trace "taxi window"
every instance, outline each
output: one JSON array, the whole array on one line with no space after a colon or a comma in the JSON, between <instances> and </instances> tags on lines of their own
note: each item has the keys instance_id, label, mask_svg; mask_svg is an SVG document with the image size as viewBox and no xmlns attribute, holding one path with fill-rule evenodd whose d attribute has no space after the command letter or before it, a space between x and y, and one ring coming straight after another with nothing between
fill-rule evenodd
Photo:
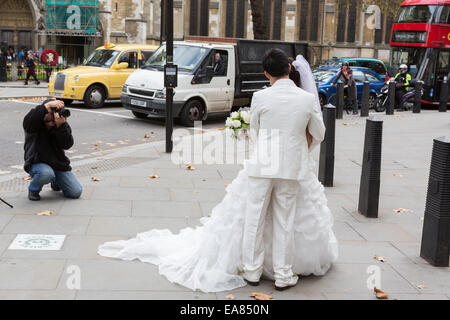
<instances>
[{"instance_id":1,"label":"taxi window","mask_svg":"<svg viewBox=\"0 0 450 320\"><path fill-rule=\"evenodd\" d=\"M128 52L124 52L120 57L118 63L122 63L125 62L129 64L129 67L127 68L135 69L137 68L138 62L138 53L135 51L132 51Z\"/></svg>"},{"instance_id":2,"label":"taxi window","mask_svg":"<svg viewBox=\"0 0 450 320\"><path fill-rule=\"evenodd\" d=\"M142 59L143 64L153 55L154 51L141 51Z\"/></svg>"},{"instance_id":3,"label":"taxi window","mask_svg":"<svg viewBox=\"0 0 450 320\"><path fill-rule=\"evenodd\" d=\"M372 67L372 62L370 61L359 61L359 66L362 67L372 69L373 65Z\"/></svg>"},{"instance_id":4,"label":"taxi window","mask_svg":"<svg viewBox=\"0 0 450 320\"><path fill-rule=\"evenodd\" d=\"M378 63L375 63L375 72L377 72L379 74L386 74L386 72L385 68L382 64Z\"/></svg>"}]
</instances>

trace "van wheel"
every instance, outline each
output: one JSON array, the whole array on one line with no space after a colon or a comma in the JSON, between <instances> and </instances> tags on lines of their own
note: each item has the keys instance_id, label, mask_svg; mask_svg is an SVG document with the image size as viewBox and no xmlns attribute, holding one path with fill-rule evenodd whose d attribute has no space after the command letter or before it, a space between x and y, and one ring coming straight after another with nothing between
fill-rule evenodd
<instances>
[{"instance_id":1,"label":"van wheel","mask_svg":"<svg viewBox=\"0 0 450 320\"><path fill-rule=\"evenodd\" d=\"M194 99L187 102L180 114L180 120L181 124L187 127L193 127L195 122L198 121L202 121L204 116L204 108L202 102L198 100Z\"/></svg>"},{"instance_id":2,"label":"van wheel","mask_svg":"<svg viewBox=\"0 0 450 320\"><path fill-rule=\"evenodd\" d=\"M69 107L73 102L73 100L69 99L62 99L63 103L64 101L65 107Z\"/></svg>"},{"instance_id":3,"label":"van wheel","mask_svg":"<svg viewBox=\"0 0 450 320\"><path fill-rule=\"evenodd\" d=\"M133 115L137 118L142 119L144 119L148 117L148 114L138 112L132 111Z\"/></svg>"},{"instance_id":4,"label":"van wheel","mask_svg":"<svg viewBox=\"0 0 450 320\"><path fill-rule=\"evenodd\" d=\"M85 94L84 101L84 102L87 107L95 109L96 108L100 108L104 106L104 103L106 99L106 95L105 91L102 87L97 85L92 85L94 86L89 87Z\"/></svg>"}]
</instances>

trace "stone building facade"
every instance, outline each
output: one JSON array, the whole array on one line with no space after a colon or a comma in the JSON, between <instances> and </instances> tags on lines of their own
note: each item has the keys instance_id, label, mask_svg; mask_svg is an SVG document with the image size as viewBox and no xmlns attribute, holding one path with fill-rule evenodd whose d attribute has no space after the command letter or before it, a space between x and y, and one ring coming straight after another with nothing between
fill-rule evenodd
<instances>
[{"instance_id":1,"label":"stone building facade","mask_svg":"<svg viewBox=\"0 0 450 320\"><path fill-rule=\"evenodd\" d=\"M62 51L63 56L69 56L73 62L77 56L84 57L96 46L106 42L121 43L139 43L160 44L162 26L166 25L160 11L165 9L160 0L98 0L98 26L95 34L83 34L83 31L65 30L48 30L46 24L47 0L2 0L0 4L0 40L17 47L40 48L52 47ZM307 41L310 45L310 57L313 63L333 57L351 56L372 57L389 61L389 42L392 19L381 16L373 29L374 13L362 12L357 6L357 0L348 0L337 5L334 0L261 0L264 4L265 17L270 39L290 41ZM221 37L253 38L253 26L249 0L185 0L174 2L174 39L182 39L187 35L197 35Z\"/></svg>"}]
</instances>

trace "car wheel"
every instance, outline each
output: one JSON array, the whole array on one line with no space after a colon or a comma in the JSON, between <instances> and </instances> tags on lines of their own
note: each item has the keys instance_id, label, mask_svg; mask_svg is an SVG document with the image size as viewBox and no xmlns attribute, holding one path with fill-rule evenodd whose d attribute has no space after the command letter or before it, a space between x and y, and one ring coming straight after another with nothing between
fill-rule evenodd
<instances>
[{"instance_id":1,"label":"car wheel","mask_svg":"<svg viewBox=\"0 0 450 320\"><path fill-rule=\"evenodd\" d=\"M204 108L202 102L199 100L196 99L188 101L182 110L180 116L180 120L181 124L187 127L193 127L196 121L202 121L204 116Z\"/></svg>"},{"instance_id":2,"label":"car wheel","mask_svg":"<svg viewBox=\"0 0 450 320\"><path fill-rule=\"evenodd\" d=\"M369 110L374 109L375 109L376 103L377 98L375 94L370 94L369 99Z\"/></svg>"},{"instance_id":3,"label":"car wheel","mask_svg":"<svg viewBox=\"0 0 450 320\"><path fill-rule=\"evenodd\" d=\"M62 100L67 108L68 107L73 103L73 100L69 99L62 99Z\"/></svg>"},{"instance_id":4,"label":"car wheel","mask_svg":"<svg viewBox=\"0 0 450 320\"><path fill-rule=\"evenodd\" d=\"M323 94L319 94L319 98L320 104L322 108L326 105L326 98Z\"/></svg>"},{"instance_id":5,"label":"car wheel","mask_svg":"<svg viewBox=\"0 0 450 320\"><path fill-rule=\"evenodd\" d=\"M106 99L106 95L105 91L102 87L97 85L92 85L94 86L89 87L85 94L84 102L87 107L92 108L100 108L104 106L104 103Z\"/></svg>"},{"instance_id":6,"label":"car wheel","mask_svg":"<svg viewBox=\"0 0 450 320\"><path fill-rule=\"evenodd\" d=\"M148 117L148 114L138 112L132 111L133 115L137 118L142 119L144 119Z\"/></svg>"}]
</instances>

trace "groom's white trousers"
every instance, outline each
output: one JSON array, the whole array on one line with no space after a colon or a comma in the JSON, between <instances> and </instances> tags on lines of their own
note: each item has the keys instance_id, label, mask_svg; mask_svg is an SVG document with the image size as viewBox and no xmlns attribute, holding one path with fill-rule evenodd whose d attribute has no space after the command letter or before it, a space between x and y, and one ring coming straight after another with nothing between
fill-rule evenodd
<instances>
[{"instance_id":1,"label":"groom's white trousers","mask_svg":"<svg viewBox=\"0 0 450 320\"><path fill-rule=\"evenodd\" d=\"M281 287L295 285L299 278L293 274L292 267L294 232L294 223L296 207L296 197L299 190L299 183L295 180L274 179L249 177L249 195L247 201L244 235L243 240L243 260L244 278L249 281L258 282L263 273L264 257L264 239L265 221L268 210L271 210L273 221L273 235L272 246L274 275L277 286Z\"/></svg>"}]
</instances>

